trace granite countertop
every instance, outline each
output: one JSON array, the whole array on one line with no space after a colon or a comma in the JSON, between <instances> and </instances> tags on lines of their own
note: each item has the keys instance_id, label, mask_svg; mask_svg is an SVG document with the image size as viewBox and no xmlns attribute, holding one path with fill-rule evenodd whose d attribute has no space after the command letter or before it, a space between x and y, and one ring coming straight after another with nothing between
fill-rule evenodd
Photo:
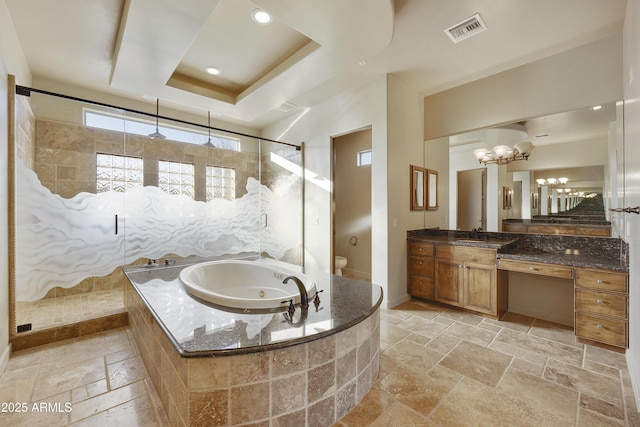
<instances>
[{"instance_id":1,"label":"granite countertop","mask_svg":"<svg viewBox=\"0 0 640 427\"><path fill-rule=\"evenodd\" d=\"M527 219L520 219L514 218L504 219L502 223L507 223L531 225L563 225L570 226L591 227L595 228L610 227L611 223L608 221L596 218L582 217L584 218L568 217L560 217L550 217Z\"/></svg>"},{"instance_id":2,"label":"granite countertop","mask_svg":"<svg viewBox=\"0 0 640 427\"><path fill-rule=\"evenodd\" d=\"M613 257L606 254L599 256L590 253L578 248L568 248L563 251L549 251L534 247L525 247L517 245L511 245L500 249L497 254L497 258L502 259L510 259L522 261L547 263L577 267L594 268L626 272L629 267L622 261L621 257Z\"/></svg>"},{"instance_id":3,"label":"granite countertop","mask_svg":"<svg viewBox=\"0 0 640 427\"><path fill-rule=\"evenodd\" d=\"M497 233L484 233L480 232L475 235L471 232L447 230L437 230L438 233L428 233L408 235L408 240L415 241L430 242L436 244L442 244L462 246L469 246L483 248L499 249L516 241L517 240L505 233L500 233L505 236L496 236Z\"/></svg>"},{"instance_id":4,"label":"granite countertop","mask_svg":"<svg viewBox=\"0 0 640 427\"><path fill-rule=\"evenodd\" d=\"M409 241L423 241L438 244L446 244L472 246L497 249L497 258L572 266L579 267L604 269L624 272L628 271L628 244L619 238L580 236L486 232L473 233L468 231L438 230L408 230L407 237Z\"/></svg>"},{"instance_id":5,"label":"granite countertop","mask_svg":"<svg viewBox=\"0 0 640 427\"><path fill-rule=\"evenodd\" d=\"M223 309L194 298L185 291L178 279L181 270L190 264L164 267L125 269L125 273L158 322L163 328L181 356L188 357L219 356L259 352L276 349L314 340L331 335L355 325L373 314L382 301L382 287L366 282L353 280L326 273L305 273L318 283L320 303L316 308L311 300L309 309L304 311L297 306L293 319L289 319L285 308L270 310L256 310L248 314L238 309Z\"/></svg>"}]
</instances>

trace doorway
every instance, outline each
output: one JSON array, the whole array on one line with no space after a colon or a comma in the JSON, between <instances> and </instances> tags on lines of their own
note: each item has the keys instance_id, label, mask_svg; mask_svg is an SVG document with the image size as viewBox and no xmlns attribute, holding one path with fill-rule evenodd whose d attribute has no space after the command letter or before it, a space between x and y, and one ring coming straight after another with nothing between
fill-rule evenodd
<instances>
[{"instance_id":1,"label":"doorway","mask_svg":"<svg viewBox=\"0 0 640 427\"><path fill-rule=\"evenodd\" d=\"M339 273L336 269L336 255L346 259L346 266L339 267L343 275L351 278L371 281L371 194L372 188L371 181L372 135L371 128L367 128L332 138L332 173L333 179L332 210L333 214L332 229L332 253L331 258L332 272Z\"/></svg>"},{"instance_id":2,"label":"doorway","mask_svg":"<svg viewBox=\"0 0 640 427\"><path fill-rule=\"evenodd\" d=\"M486 229L486 168L470 170L459 171L457 179L458 187L457 191L458 197L457 204L458 208L457 217L457 229L463 230L482 229Z\"/></svg>"}]
</instances>

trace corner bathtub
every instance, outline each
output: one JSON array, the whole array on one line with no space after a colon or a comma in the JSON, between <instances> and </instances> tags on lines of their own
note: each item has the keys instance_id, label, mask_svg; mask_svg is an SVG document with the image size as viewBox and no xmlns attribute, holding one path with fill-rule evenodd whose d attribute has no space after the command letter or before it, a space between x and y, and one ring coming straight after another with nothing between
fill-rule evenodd
<instances>
[{"instance_id":1,"label":"corner bathtub","mask_svg":"<svg viewBox=\"0 0 640 427\"><path fill-rule=\"evenodd\" d=\"M362 400L374 384L379 368L380 340L380 305L382 301L382 288L376 285L316 271L307 271L305 276L295 271L297 267L271 260L220 262L216 261L192 265L174 265L154 268L136 267L124 269L131 285L125 287L124 295L132 332L147 370L172 426L229 425L265 425L330 426L343 417ZM283 290L281 274L293 275L322 291L319 302L304 310L297 306L293 316L282 310L227 309L190 295L180 278L181 272L191 268L183 276L188 279L193 275L207 284L209 275L220 284L231 284L237 274L245 276L244 282ZM239 298L238 293L223 298ZM279 306L283 296L275 297ZM254 281L256 271L261 281Z\"/></svg>"},{"instance_id":2,"label":"corner bathtub","mask_svg":"<svg viewBox=\"0 0 640 427\"><path fill-rule=\"evenodd\" d=\"M314 297L316 289L316 283L304 275L278 266L254 261L234 260L220 260L200 263L184 268L179 275L180 282L188 293L200 299L220 306L241 309L276 309L286 307L283 303L292 299L295 305L300 303L300 294L298 288L293 280L283 283L284 279L289 276L294 276L301 280L305 286L309 299Z\"/></svg>"}]
</instances>

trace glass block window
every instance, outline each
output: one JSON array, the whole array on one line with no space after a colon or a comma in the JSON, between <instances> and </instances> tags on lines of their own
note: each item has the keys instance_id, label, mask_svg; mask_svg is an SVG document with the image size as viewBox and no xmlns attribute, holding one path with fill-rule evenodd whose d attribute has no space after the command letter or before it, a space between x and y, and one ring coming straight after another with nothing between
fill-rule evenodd
<instances>
[{"instance_id":1,"label":"glass block window","mask_svg":"<svg viewBox=\"0 0 640 427\"><path fill-rule=\"evenodd\" d=\"M214 199L224 199L231 200L235 199L235 170L231 168L208 166L206 168L206 200L207 202Z\"/></svg>"},{"instance_id":2,"label":"glass block window","mask_svg":"<svg viewBox=\"0 0 640 427\"><path fill-rule=\"evenodd\" d=\"M185 195L194 198L194 165L189 163L185 163L165 161L159 161L158 187L169 195Z\"/></svg>"},{"instance_id":3,"label":"glass block window","mask_svg":"<svg viewBox=\"0 0 640 427\"><path fill-rule=\"evenodd\" d=\"M127 189L143 185L143 162L142 158L114 155L97 153L96 162L96 193L101 193L111 191L123 192Z\"/></svg>"}]
</instances>

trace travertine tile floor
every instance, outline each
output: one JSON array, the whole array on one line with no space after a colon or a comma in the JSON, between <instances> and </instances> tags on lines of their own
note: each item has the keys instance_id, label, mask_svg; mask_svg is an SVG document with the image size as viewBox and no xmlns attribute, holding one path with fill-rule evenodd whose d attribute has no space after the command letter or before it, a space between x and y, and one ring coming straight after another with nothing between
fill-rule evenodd
<instances>
[{"instance_id":1,"label":"travertine tile floor","mask_svg":"<svg viewBox=\"0 0 640 427\"><path fill-rule=\"evenodd\" d=\"M31 323L33 330L39 330L77 322L124 310L123 293L122 287L116 289L100 290L73 295L47 298L32 302L17 302L16 307L16 325Z\"/></svg>"},{"instance_id":2,"label":"travertine tile floor","mask_svg":"<svg viewBox=\"0 0 640 427\"><path fill-rule=\"evenodd\" d=\"M596 426L640 426L624 355L577 343L571 329L520 315L508 314L505 321L499 322L479 316L413 301L392 310L383 310L381 317L381 342L380 373L373 388L358 405L335 426ZM166 426L167 420L128 329L122 328L111 331L17 352L12 356L7 370L0 378L0 403L25 402L26 413L0 413L0 425L56 426L75 425L100 426ZM32 402L45 403L49 411L35 412Z\"/></svg>"}]
</instances>

